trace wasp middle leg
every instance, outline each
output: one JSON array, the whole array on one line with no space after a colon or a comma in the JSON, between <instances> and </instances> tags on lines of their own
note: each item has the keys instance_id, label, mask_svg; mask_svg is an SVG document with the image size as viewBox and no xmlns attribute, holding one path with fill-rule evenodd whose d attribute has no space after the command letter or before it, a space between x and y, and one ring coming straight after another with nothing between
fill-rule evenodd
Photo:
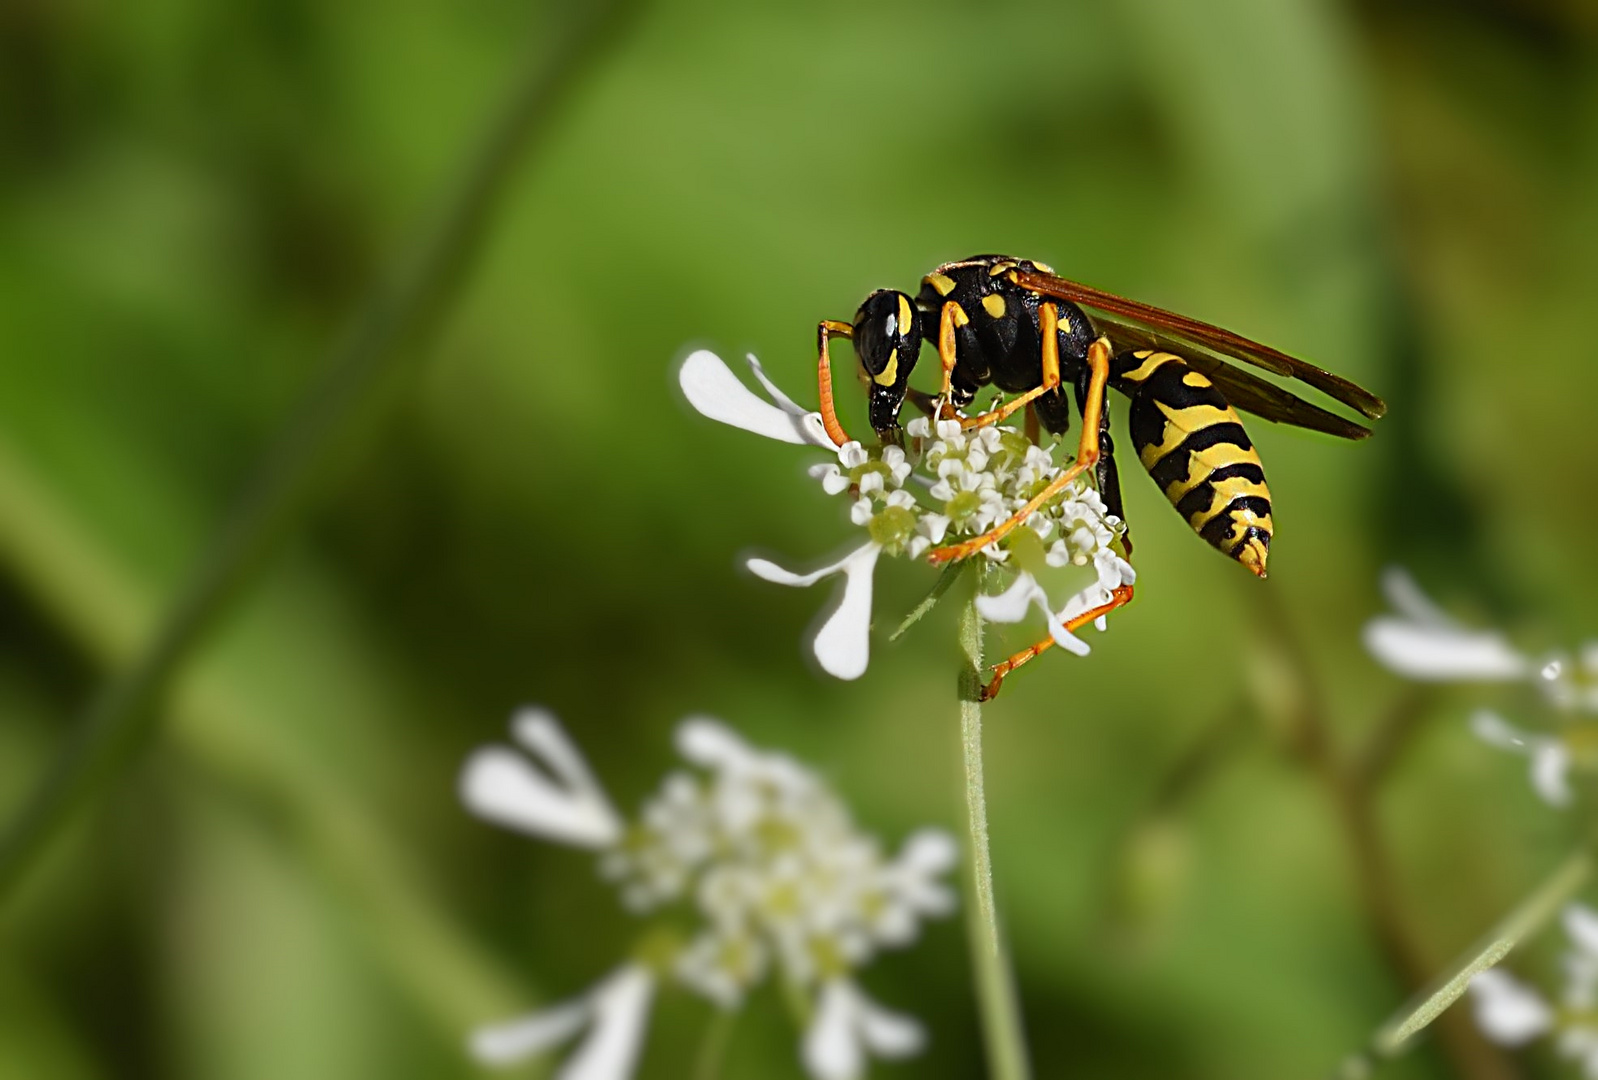
<instances>
[{"instance_id":1,"label":"wasp middle leg","mask_svg":"<svg viewBox=\"0 0 1598 1080\"><path fill-rule=\"evenodd\" d=\"M1058 309L1053 303L1042 303L1039 308L1041 351L1041 385L1025 392L998 408L975 417L961 419L961 428L968 429L1001 422L1017 411L1060 386L1061 380L1058 341Z\"/></svg>"},{"instance_id":2,"label":"wasp middle leg","mask_svg":"<svg viewBox=\"0 0 1598 1080\"><path fill-rule=\"evenodd\" d=\"M1003 538L1040 508L1067 488L1079 475L1098 464L1100 457L1100 436L1105 406L1105 395L1109 374L1110 346L1108 340L1101 337L1088 348L1087 362L1091 370L1088 393L1076 460L1013 516L983 534L960 543L937 548L929 553L928 558L935 565L971 556L986 546Z\"/></svg>"}]
</instances>

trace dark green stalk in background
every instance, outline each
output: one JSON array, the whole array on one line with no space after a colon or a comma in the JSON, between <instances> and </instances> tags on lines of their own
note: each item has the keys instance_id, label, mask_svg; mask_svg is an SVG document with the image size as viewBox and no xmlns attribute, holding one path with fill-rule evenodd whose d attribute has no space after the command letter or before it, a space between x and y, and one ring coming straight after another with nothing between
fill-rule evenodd
<instances>
[{"instance_id":1,"label":"dark green stalk in background","mask_svg":"<svg viewBox=\"0 0 1598 1080\"><path fill-rule=\"evenodd\" d=\"M470 159L452 196L443 203L441 216L389 279L376 285L320 378L263 456L259 467L139 656L94 696L55 762L0 841L0 902L11 895L37 858L70 818L104 792L158 728L161 694L256 569L312 505L320 477L335 454L350 450L351 435L387 386L420 359L456 298L524 155L546 130L573 86L638 5L634 0L612 0L583 6L562 33L539 37L496 120Z\"/></svg>"}]
</instances>

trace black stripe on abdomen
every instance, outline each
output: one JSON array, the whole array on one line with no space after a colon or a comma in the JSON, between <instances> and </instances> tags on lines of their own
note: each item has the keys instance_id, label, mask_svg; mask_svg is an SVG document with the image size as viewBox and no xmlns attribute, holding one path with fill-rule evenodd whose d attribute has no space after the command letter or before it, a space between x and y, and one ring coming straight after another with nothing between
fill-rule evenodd
<instances>
[{"instance_id":1,"label":"black stripe on abdomen","mask_svg":"<svg viewBox=\"0 0 1598 1080\"><path fill-rule=\"evenodd\" d=\"M1132 439L1139 458L1173 506L1205 541L1261 574L1273 529L1270 497L1260 458L1234 410L1210 380L1173 354L1142 350L1117 356L1111 365L1120 388L1131 394L1130 423Z\"/></svg>"}]
</instances>

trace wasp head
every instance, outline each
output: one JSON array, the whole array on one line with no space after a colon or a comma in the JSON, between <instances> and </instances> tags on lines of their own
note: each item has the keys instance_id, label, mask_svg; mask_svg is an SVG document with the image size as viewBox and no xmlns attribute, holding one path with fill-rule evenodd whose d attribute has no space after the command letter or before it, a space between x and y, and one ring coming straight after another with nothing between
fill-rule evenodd
<instances>
[{"instance_id":1,"label":"wasp head","mask_svg":"<svg viewBox=\"0 0 1598 1080\"><path fill-rule=\"evenodd\" d=\"M909 376L916 362L922 341L919 315L910 297L902 292L880 290L869 295L856 313L853 328L853 342L861 364L862 380L868 387L870 424L885 442L899 441L899 412L907 392Z\"/></svg>"}]
</instances>

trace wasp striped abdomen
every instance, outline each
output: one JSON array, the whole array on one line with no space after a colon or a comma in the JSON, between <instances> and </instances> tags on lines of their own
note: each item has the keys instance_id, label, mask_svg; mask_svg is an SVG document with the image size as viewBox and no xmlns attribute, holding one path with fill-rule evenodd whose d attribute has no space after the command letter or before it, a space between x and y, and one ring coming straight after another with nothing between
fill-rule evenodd
<instances>
[{"instance_id":1,"label":"wasp striped abdomen","mask_svg":"<svg viewBox=\"0 0 1598 1080\"><path fill-rule=\"evenodd\" d=\"M1133 444L1144 466L1180 514L1204 540L1260 577L1264 577L1272 534L1271 501L1260 459L1236 412L1210 379L1173 354L1148 349L1116 355L1111 364L1111 384L1131 398L1130 425Z\"/></svg>"}]
</instances>

